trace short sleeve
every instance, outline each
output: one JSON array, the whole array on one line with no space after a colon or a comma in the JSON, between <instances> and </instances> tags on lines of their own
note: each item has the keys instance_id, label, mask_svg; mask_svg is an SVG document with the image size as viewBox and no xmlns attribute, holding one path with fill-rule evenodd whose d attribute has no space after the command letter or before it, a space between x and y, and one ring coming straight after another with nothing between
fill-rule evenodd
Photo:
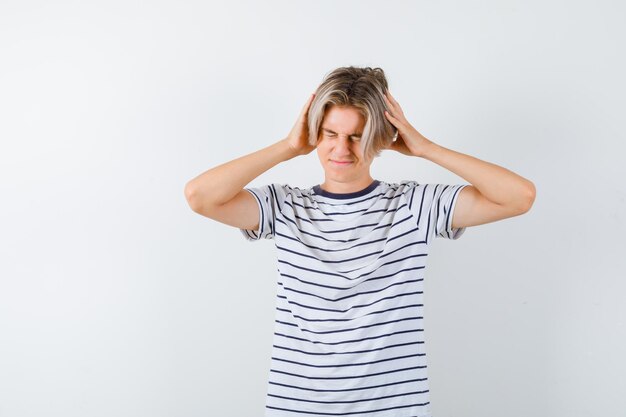
<instances>
[{"instance_id":1,"label":"short sleeve","mask_svg":"<svg viewBox=\"0 0 626 417\"><path fill-rule=\"evenodd\" d=\"M259 222L259 226L258 230L239 229L245 238L250 241L254 241L262 239L273 239L275 235L274 231L277 206L277 196L274 184L257 187L246 187L244 189L252 194L258 204L260 215Z\"/></svg>"},{"instance_id":2,"label":"short sleeve","mask_svg":"<svg viewBox=\"0 0 626 417\"><path fill-rule=\"evenodd\" d=\"M408 191L409 209L413 215L417 218L418 226L425 229L428 243L435 237L456 240L465 232L466 228L452 228L452 220L455 207L460 191L470 184L418 184L414 182L410 182Z\"/></svg>"}]
</instances>

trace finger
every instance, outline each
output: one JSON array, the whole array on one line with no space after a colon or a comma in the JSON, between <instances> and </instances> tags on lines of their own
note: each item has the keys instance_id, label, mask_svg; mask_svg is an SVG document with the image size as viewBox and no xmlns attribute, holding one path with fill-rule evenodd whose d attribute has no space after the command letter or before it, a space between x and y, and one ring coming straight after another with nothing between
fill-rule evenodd
<instances>
[{"instance_id":1,"label":"finger","mask_svg":"<svg viewBox=\"0 0 626 417\"><path fill-rule=\"evenodd\" d=\"M393 108L393 104L390 100L385 94L384 97L383 95L385 101L390 108Z\"/></svg>"},{"instance_id":2,"label":"finger","mask_svg":"<svg viewBox=\"0 0 626 417\"><path fill-rule=\"evenodd\" d=\"M395 117L391 115L391 113L386 110L385 109L385 114L389 119L392 124L397 127L397 123L398 121Z\"/></svg>"},{"instance_id":3,"label":"finger","mask_svg":"<svg viewBox=\"0 0 626 417\"><path fill-rule=\"evenodd\" d=\"M391 104L389 104L391 112L390 112L392 115L395 114L397 119L400 120L404 117L403 111L399 105L400 104L395 103L395 104L388 101Z\"/></svg>"},{"instance_id":4,"label":"finger","mask_svg":"<svg viewBox=\"0 0 626 417\"><path fill-rule=\"evenodd\" d=\"M308 109L313 100L315 96L315 95L313 92L309 97L309 98L306 103L305 106L306 109Z\"/></svg>"},{"instance_id":5,"label":"finger","mask_svg":"<svg viewBox=\"0 0 626 417\"><path fill-rule=\"evenodd\" d=\"M395 109L393 103L391 103L387 97L385 97L385 101L387 108L387 112L388 110L389 114L393 114L391 113L395 111Z\"/></svg>"},{"instance_id":6,"label":"finger","mask_svg":"<svg viewBox=\"0 0 626 417\"><path fill-rule=\"evenodd\" d=\"M315 96L314 92L313 94L310 95L309 98L302 109L301 114L303 116L307 115L308 111L313 100Z\"/></svg>"},{"instance_id":7,"label":"finger","mask_svg":"<svg viewBox=\"0 0 626 417\"><path fill-rule=\"evenodd\" d=\"M389 96L389 99L397 113L402 114L403 114L402 108L401 107L397 101L390 95L392 94L388 92Z\"/></svg>"}]
</instances>

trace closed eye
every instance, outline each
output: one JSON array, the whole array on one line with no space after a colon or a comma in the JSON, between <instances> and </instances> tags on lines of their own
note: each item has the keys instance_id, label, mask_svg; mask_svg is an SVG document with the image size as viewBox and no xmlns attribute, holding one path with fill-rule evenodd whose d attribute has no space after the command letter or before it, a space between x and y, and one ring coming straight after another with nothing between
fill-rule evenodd
<instances>
[{"instance_id":1,"label":"closed eye","mask_svg":"<svg viewBox=\"0 0 626 417\"><path fill-rule=\"evenodd\" d=\"M334 133L325 132L325 136L332 138L335 138L337 135ZM360 141L360 137L356 136L352 136L349 138L353 141Z\"/></svg>"},{"instance_id":2,"label":"closed eye","mask_svg":"<svg viewBox=\"0 0 626 417\"><path fill-rule=\"evenodd\" d=\"M338 135L334 132L328 129L324 128L322 128L323 131L326 136L329 137L333 138L337 136ZM361 138L360 135L353 135L349 137L352 139L350 140L356 141L360 141Z\"/></svg>"}]
</instances>

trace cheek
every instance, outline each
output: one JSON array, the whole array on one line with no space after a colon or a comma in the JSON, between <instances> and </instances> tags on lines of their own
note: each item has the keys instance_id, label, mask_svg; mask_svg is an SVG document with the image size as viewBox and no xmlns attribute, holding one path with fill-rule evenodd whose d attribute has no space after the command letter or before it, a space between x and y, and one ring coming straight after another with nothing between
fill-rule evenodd
<instances>
[{"instance_id":1,"label":"cheek","mask_svg":"<svg viewBox=\"0 0 626 417\"><path fill-rule=\"evenodd\" d=\"M317 141L316 147L318 154L327 152L329 147L328 145L328 141L325 141L321 139Z\"/></svg>"},{"instance_id":2,"label":"cheek","mask_svg":"<svg viewBox=\"0 0 626 417\"><path fill-rule=\"evenodd\" d=\"M363 151L360 144L358 145L356 145L353 150L355 154L356 154L359 159L363 159Z\"/></svg>"},{"instance_id":3,"label":"cheek","mask_svg":"<svg viewBox=\"0 0 626 417\"><path fill-rule=\"evenodd\" d=\"M316 152L320 160L321 161L325 159L326 159L324 155L326 154L324 147L322 144L318 143L317 145Z\"/></svg>"}]
</instances>

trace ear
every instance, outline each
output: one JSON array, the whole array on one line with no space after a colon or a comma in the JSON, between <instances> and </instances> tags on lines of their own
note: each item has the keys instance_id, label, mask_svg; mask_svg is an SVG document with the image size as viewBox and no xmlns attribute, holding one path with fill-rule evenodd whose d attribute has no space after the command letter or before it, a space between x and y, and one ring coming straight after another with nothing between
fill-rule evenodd
<instances>
[{"instance_id":1,"label":"ear","mask_svg":"<svg viewBox=\"0 0 626 417\"><path fill-rule=\"evenodd\" d=\"M391 140L393 141L397 141L396 140L398 136L398 129L394 127L394 132L395 132Z\"/></svg>"}]
</instances>

